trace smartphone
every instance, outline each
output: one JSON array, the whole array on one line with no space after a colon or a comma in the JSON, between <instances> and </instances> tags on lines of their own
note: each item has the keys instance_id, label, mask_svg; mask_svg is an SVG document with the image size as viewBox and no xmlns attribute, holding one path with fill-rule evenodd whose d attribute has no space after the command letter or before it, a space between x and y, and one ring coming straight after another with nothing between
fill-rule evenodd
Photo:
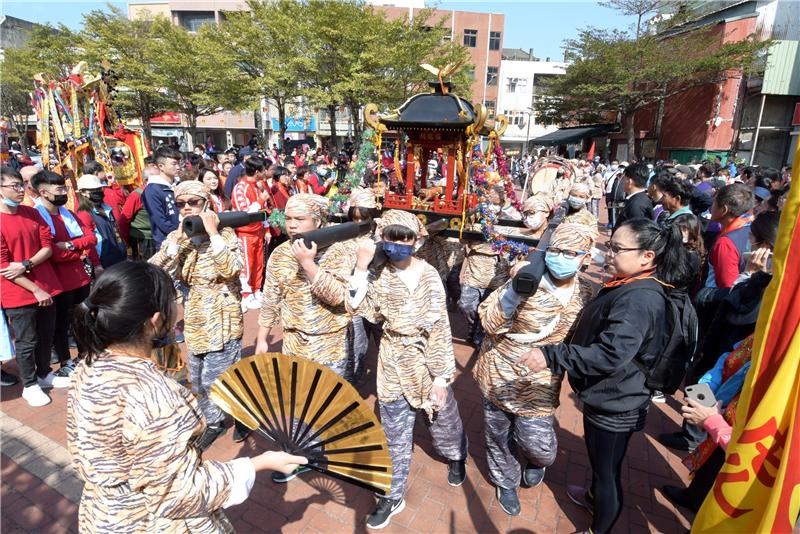
<instances>
[{"instance_id":1,"label":"smartphone","mask_svg":"<svg viewBox=\"0 0 800 534\"><path fill-rule=\"evenodd\" d=\"M714 407L717 401L709 385L704 383L687 386L685 392L687 398L695 400L698 403L707 407Z\"/></svg>"},{"instance_id":2,"label":"smartphone","mask_svg":"<svg viewBox=\"0 0 800 534\"><path fill-rule=\"evenodd\" d=\"M773 254L771 251L768 255L767 263L766 267L771 273L772 269L772 258ZM743 253L743 259L745 263L749 260L753 253L752 251L748 251Z\"/></svg>"}]
</instances>

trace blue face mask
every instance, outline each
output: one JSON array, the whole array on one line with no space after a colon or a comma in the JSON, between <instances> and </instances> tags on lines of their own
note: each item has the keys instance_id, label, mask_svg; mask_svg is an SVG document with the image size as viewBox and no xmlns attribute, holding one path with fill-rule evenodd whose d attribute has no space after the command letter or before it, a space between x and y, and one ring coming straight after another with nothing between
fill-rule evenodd
<instances>
[{"instance_id":1,"label":"blue face mask","mask_svg":"<svg viewBox=\"0 0 800 534\"><path fill-rule=\"evenodd\" d=\"M545 256L545 260L546 266L550 274L557 279L562 280L572 277L576 274L582 258L584 256L578 256L572 259L567 258L560 254L547 253Z\"/></svg>"},{"instance_id":2,"label":"blue face mask","mask_svg":"<svg viewBox=\"0 0 800 534\"><path fill-rule=\"evenodd\" d=\"M17 202L3 196L2 200L5 205L14 208L18 207L21 203Z\"/></svg>"},{"instance_id":3,"label":"blue face mask","mask_svg":"<svg viewBox=\"0 0 800 534\"><path fill-rule=\"evenodd\" d=\"M383 251L390 260L394 262L400 262L412 256L414 252L414 245L409 244L409 245L383 241Z\"/></svg>"},{"instance_id":4,"label":"blue face mask","mask_svg":"<svg viewBox=\"0 0 800 534\"><path fill-rule=\"evenodd\" d=\"M567 200L570 207L575 210L579 210L585 206L586 201L582 199L577 197L569 196Z\"/></svg>"}]
</instances>

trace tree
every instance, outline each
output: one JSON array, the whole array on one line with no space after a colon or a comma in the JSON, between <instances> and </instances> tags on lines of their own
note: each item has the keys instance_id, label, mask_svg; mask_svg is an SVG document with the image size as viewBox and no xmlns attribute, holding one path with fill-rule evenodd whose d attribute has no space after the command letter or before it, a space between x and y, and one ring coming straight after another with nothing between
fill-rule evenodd
<instances>
[{"instance_id":1,"label":"tree","mask_svg":"<svg viewBox=\"0 0 800 534\"><path fill-rule=\"evenodd\" d=\"M158 87L163 88L164 94L170 101L170 108L187 116L189 133L197 143L197 118L226 110L238 111L252 106L253 100L249 93L241 90L248 82L231 59L228 46L221 46L215 35L217 30L215 26L203 25L197 33L192 33L162 17L153 20L152 30L155 37L148 44L147 56L158 59L152 63L152 74Z\"/></svg>"},{"instance_id":2,"label":"tree","mask_svg":"<svg viewBox=\"0 0 800 534\"><path fill-rule=\"evenodd\" d=\"M155 75L160 58L154 55L154 47L149 43L159 37L154 31L154 27L162 27L166 19L157 23L145 14L143 18L130 19L117 7L109 6L110 11L94 10L84 15L84 27L81 33L81 43L86 58L90 65L97 66L105 59L111 62L113 71L117 78L117 85L114 100L115 109L121 117L134 117L140 119L146 139L152 140L151 118L170 109L171 99L160 90L159 81Z\"/></svg>"},{"instance_id":3,"label":"tree","mask_svg":"<svg viewBox=\"0 0 800 534\"><path fill-rule=\"evenodd\" d=\"M641 25L643 17L648 14L658 12L668 8L676 7L677 0L607 0L598 3L602 6L618 10L624 15L637 17L635 38L639 39L641 32Z\"/></svg>"},{"instance_id":4,"label":"tree","mask_svg":"<svg viewBox=\"0 0 800 534\"><path fill-rule=\"evenodd\" d=\"M23 150L27 150L27 140L25 133L29 116L33 113L30 94L34 88L33 76L39 73L55 78L66 76L79 59L79 50L75 47L76 37L66 26L53 27L48 25L39 25L29 32L27 40L21 48L5 48L4 59L0 68L0 112L8 117L12 127L20 134L20 142Z\"/></svg>"},{"instance_id":5,"label":"tree","mask_svg":"<svg viewBox=\"0 0 800 534\"><path fill-rule=\"evenodd\" d=\"M765 41L758 42L750 39L731 43L721 43L720 37L711 30L698 30L665 38L652 35L640 35L639 39L632 39L622 32L589 28L581 31L578 38L567 42L567 57L573 61L567 68L565 75L555 78L547 88L541 110L544 118L554 123L579 121L594 122L605 112L613 112L627 119L625 127L629 154L634 155L635 142L634 121L636 112L693 88L708 84L718 84L730 77L751 70L759 60L758 53L770 44Z\"/></svg>"},{"instance_id":6,"label":"tree","mask_svg":"<svg viewBox=\"0 0 800 534\"><path fill-rule=\"evenodd\" d=\"M228 12L225 19L210 37L225 48L228 59L243 77L236 90L254 100L264 98L274 104L278 112L281 143L285 137L286 129L286 105L303 95L302 79L301 73L309 71L310 60L299 35L304 24L303 4L292 0L277 0L269 2L258 0L247 0L249 11Z\"/></svg>"}]
</instances>

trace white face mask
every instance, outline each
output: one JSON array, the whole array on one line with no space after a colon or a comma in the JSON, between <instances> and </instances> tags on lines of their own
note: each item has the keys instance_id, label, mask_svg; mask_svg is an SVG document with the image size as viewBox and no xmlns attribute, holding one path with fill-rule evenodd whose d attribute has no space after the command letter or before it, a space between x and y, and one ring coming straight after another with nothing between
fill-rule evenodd
<instances>
[{"instance_id":1,"label":"white face mask","mask_svg":"<svg viewBox=\"0 0 800 534\"><path fill-rule=\"evenodd\" d=\"M594 264L599 265L605 265L606 261L605 254L599 248L593 247L590 252L592 256L591 255L591 260Z\"/></svg>"},{"instance_id":2,"label":"white face mask","mask_svg":"<svg viewBox=\"0 0 800 534\"><path fill-rule=\"evenodd\" d=\"M525 226L532 230L538 230L544 223L546 219L543 213L535 213L525 217L524 222Z\"/></svg>"}]
</instances>

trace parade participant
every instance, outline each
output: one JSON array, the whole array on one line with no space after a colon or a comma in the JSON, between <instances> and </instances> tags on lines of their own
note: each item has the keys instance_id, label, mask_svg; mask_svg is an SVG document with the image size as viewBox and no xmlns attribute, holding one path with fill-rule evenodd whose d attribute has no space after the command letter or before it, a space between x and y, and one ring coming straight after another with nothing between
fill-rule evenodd
<instances>
[{"instance_id":1,"label":"parade participant","mask_svg":"<svg viewBox=\"0 0 800 534\"><path fill-rule=\"evenodd\" d=\"M220 181L220 177L215 170L208 168L204 168L200 170L200 180L208 189L210 193L210 199L213 204L213 208L218 214L228 210L230 207L230 202L224 195L224 190Z\"/></svg>"},{"instance_id":2,"label":"parade participant","mask_svg":"<svg viewBox=\"0 0 800 534\"><path fill-rule=\"evenodd\" d=\"M438 273L432 266L413 256L414 247L422 230L421 222L411 213L391 209L383 214L379 231L388 260L368 282L368 268L373 258L376 246L372 239L362 239L357 254L357 265L350 282L348 308L372 322L384 321L384 332L378 355L377 390L380 418L387 438L392 464L392 482L389 495L379 498L377 505L367 520L367 527L377 529L385 527L393 516L405 508L404 496L411 460L414 424L419 410L426 411L434 449L448 460L448 484L459 487L466 477L467 440L450 383L455 374L455 362L444 288Z\"/></svg>"},{"instance_id":3,"label":"parade participant","mask_svg":"<svg viewBox=\"0 0 800 534\"><path fill-rule=\"evenodd\" d=\"M576 323L569 342L534 348L522 355L519 361L535 372L549 370L555 374L566 372L572 387L583 404L583 421L586 446L592 470L592 487L568 486L567 494L575 502L593 512L591 533L601 534L610 533L622 509L621 467L632 434L643 429L652 393L646 384L646 371L663 351L667 341L667 291L684 289L691 280L680 230L672 224L662 229L650 219L634 218L620 225L613 234L607 251L608 267L615 276L585 308Z\"/></svg>"},{"instance_id":4,"label":"parade participant","mask_svg":"<svg viewBox=\"0 0 800 534\"><path fill-rule=\"evenodd\" d=\"M51 372L50 358L55 320L55 309L52 299L62 291L56 274L48 260L52 256L53 238L50 229L35 209L27 206L21 206L25 190L20 172L5 166L0 169L0 304L14 334L17 365L23 385L22 397L33 407L40 407L50 403L50 398L41 388L69 387L69 377L57 377Z\"/></svg>"},{"instance_id":5,"label":"parade participant","mask_svg":"<svg viewBox=\"0 0 800 534\"><path fill-rule=\"evenodd\" d=\"M307 459L280 452L267 452L251 458L243 457L227 462L203 460L196 442L206 425L197 401L189 390L163 374L150 359L152 351L173 327L177 314L173 281L161 268L142 262L124 262L109 269L98 279L89 296L77 309L73 326L76 338L87 351L86 357L77 367L67 403L67 446L83 488L78 517L78 529L82 532L156 532L195 533L232 532L232 527L221 509L241 503L248 497L257 472L268 469L290 471Z\"/></svg>"},{"instance_id":6,"label":"parade participant","mask_svg":"<svg viewBox=\"0 0 800 534\"><path fill-rule=\"evenodd\" d=\"M115 219L119 219L119 214L125 202L125 193L120 186L114 179L113 173L107 172L105 167L98 160L92 160L85 163L82 168L82 174L90 174L98 177L103 185L104 203L112 208Z\"/></svg>"},{"instance_id":7,"label":"parade participant","mask_svg":"<svg viewBox=\"0 0 800 534\"><path fill-rule=\"evenodd\" d=\"M279 209L285 209L286 203L291 195L290 190L292 181L290 171L285 167L278 165L273 172L273 184L271 190L275 203L275 207Z\"/></svg>"},{"instance_id":8,"label":"parade participant","mask_svg":"<svg viewBox=\"0 0 800 534\"><path fill-rule=\"evenodd\" d=\"M588 206L591 200L591 186L589 182L575 182L571 188L567 200L569 208L563 222L566 223L580 224L588 226L593 229L597 226L597 218L589 211Z\"/></svg>"},{"instance_id":9,"label":"parade participant","mask_svg":"<svg viewBox=\"0 0 800 534\"><path fill-rule=\"evenodd\" d=\"M72 212L64 207L67 202L69 191L62 176L50 171L41 171L32 177L31 184L38 191L40 203L36 207L43 220L47 223L53 239L52 255L49 260L61 285L62 292L53 298L56 312L53 340L53 348L62 367L56 372L56 376L69 376L75 365L75 361L70 359L68 331L74 308L88 296L91 279L84 264L84 258L95 249L97 238L88 226L80 222ZM82 352L79 345L78 354Z\"/></svg>"},{"instance_id":10,"label":"parade participant","mask_svg":"<svg viewBox=\"0 0 800 534\"><path fill-rule=\"evenodd\" d=\"M526 199L523 205L523 222L525 227L520 234L535 238L539 238L547 228L548 219L553 208L553 199L543 193L538 193Z\"/></svg>"},{"instance_id":11,"label":"parade participant","mask_svg":"<svg viewBox=\"0 0 800 534\"><path fill-rule=\"evenodd\" d=\"M39 194L31 185L31 178L40 171L39 167L34 165L29 165L21 168L19 172L22 178L25 189L24 197L21 204L25 206L34 207L39 203Z\"/></svg>"},{"instance_id":12,"label":"parade participant","mask_svg":"<svg viewBox=\"0 0 800 534\"><path fill-rule=\"evenodd\" d=\"M240 242L240 248L244 258L244 267L241 274L242 296L242 310L257 309L261 306L262 294L261 290L264 279L264 263L266 243L269 237L262 222L256 221L237 228L236 233ZM270 192L259 189L259 182L263 180L266 168L264 160L257 156L252 156L245 161L245 177L233 188L232 199L232 209L238 211L254 212L266 210Z\"/></svg>"},{"instance_id":13,"label":"parade participant","mask_svg":"<svg viewBox=\"0 0 800 534\"><path fill-rule=\"evenodd\" d=\"M592 285L577 274L580 266L586 259L597 234L597 230L586 225L563 223L556 229L546 253L546 272L536 293L526 297L516 294L509 281L487 298L479 308L481 322L487 333L473 374L482 392L486 442L490 479L495 486L498 502L506 514L519 515L520 503L517 494L521 474L525 486L535 487L543 481L546 468L556 460L557 442L554 426L554 413L559 404L562 376L547 369L534 373L519 362L519 358L534 346L562 342L580 312L592 297ZM514 452L516 447L528 462L523 472ZM515 264L512 274L528 263L523 261Z\"/></svg>"},{"instance_id":14,"label":"parade participant","mask_svg":"<svg viewBox=\"0 0 800 534\"><path fill-rule=\"evenodd\" d=\"M175 189L176 203L182 217L200 216L207 234L188 238L181 228L167 235L160 251L151 258L149 262L164 269L189 290L184 307L184 332L188 353L188 364L192 388L208 426L197 444L202 449L209 447L215 439L225 432L224 413L207 397L210 387L218 376L241 357L243 326L241 306L241 284L238 278L244 263L234 229L228 228L218 229L219 220L211 205L211 194L205 185L197 181L181 182ZM233 440L242 441L246 436L245 427L237 424Z\"/></svg>"},{"instance_id":15,"label":"parade participant","mask_svg":"<svg viewBox=\"0 0 800 534\"><path fill-rule=\"evenodd\" d=\"M168 234L178 228L178 213L174 203L174 194L172 190L182 157L180 151L167 147L161 147L155 153L154 160L159 171L160 175L150 177L142 195L142 201L149 216L154 247L155 251L161 248L161 243Z\"/></svg>"},{"instance_id":16,"label":"parade participant","mask_svg":"<svg viewBox=\"0 0 800 534\"><path fill-rule=\"evenodd\" d=\"M94 251L90 251L89 256L97 271L99 266L103 269L126 259L127 252L118 235L117 224L111 207L104 203L104 189L99 179L93 175L83 175L77 182L79 197L77 215L81 222L93 231L97 239L97 244Z\"/></svg>"}]
</instances>

